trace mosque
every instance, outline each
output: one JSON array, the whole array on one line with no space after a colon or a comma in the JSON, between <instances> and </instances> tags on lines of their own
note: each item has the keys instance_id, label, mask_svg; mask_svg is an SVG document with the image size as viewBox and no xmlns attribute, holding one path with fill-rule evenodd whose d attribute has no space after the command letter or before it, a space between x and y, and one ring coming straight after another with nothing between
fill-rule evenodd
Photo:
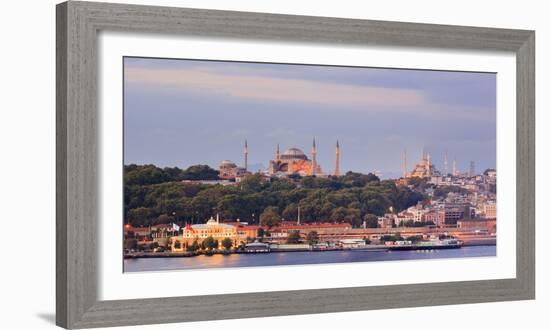
<instances>
[{"instance_id":1,"label":"mosque","mask_svg":"<svg viewBox=\"0 0 550 330\"><path fill-rule=\"evenodd\" d=\"M269 161L268 175L286 175L297 174L301 176L322 176L326 175L319 164L318 164L316 159L317 153L315 140L313 140L311 155L311 160L301 149L293 147L286 150L281 154L280 152L279 145L277 145L274 159ZM339 175L339 160L340 148L337 140L336 147L336 166L334 175Z\"/></svg>"},{"instance_id":2,"label":"mosque","mask_svg":"<svg viewBox=\"0 0 550 330\"><path fill-rule=\"evenodd\" d=\"M330 174L324 172L321 166L317 162L317 151L315 138L312 143L311 160L301 149L294 147L290 148L281 153L278 143L277 145L274 159L270 160L268 167L267 174L271 176L286 176L290 175L311 176L325 176ZM239 167L234 163L228 160L222 161L219 166L220 177L224 179L237 179L249 173L248 170L248 146L245 140L243 153L244 159L244 167ZM340 176L340 146L338 141L336 141L335 158L335 170L331 175Z\"/></svg>"},{"instance_id":3,"label":"mosque","mask_svg":"<svg viewBox=\"0 0 550 330\"><path fill-rule=\"evenodd\" d=\"M405 148L403 155L403 167L404 171L403 176L404 178L411 177L425 178L429 178L433 176L441 176L441 174L435 167L433 163L432 165L430 154L422 151L422 156L420 161L416 164L414 166L410 172L407 171L407 153ZM447 157L445 154L445 159L444 163L446 169L447 165Z\"/></svg>"}]
</instances>

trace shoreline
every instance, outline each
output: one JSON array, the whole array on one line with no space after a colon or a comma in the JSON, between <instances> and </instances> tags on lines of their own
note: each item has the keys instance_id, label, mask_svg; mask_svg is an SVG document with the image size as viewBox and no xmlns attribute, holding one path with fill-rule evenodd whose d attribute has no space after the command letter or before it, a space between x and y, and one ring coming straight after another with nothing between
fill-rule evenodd
<instances>
[{"instance_id":1,"label":"shoreline","mask_svg":"<svg viewBox=\"0 0 550 330\"><path fill-rule=\"evenodd\" d=\"M361 248L340 248L318 249L307 249L303 248L299 249L272 249L268 251L255 252L240 250L227 251L217 250L210 253L200 252L140 252L128 253L123 255L123 259L158 258L189 258L203 255L208 256L216 254L220 255L243 254L263 254L289 252L316 252L351 251L378 252L386 252L400 249L399 247L382 245L377 244ZM464 240L462 246L453 248L459 249L463 247L482 246L496 246L496 238L482 238L484 239ZM410 250L425 250L425 247L410 247ZM431 247L432 250L445 249L445 247L438 246L436 247Z\"/></svg>"}]
</instances>

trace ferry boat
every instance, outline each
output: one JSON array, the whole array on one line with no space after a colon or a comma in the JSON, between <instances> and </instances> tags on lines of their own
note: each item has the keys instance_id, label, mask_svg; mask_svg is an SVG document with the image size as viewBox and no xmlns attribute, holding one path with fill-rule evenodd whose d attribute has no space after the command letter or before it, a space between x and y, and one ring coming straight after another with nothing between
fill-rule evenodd
<instances>
[{"instance_id":1,"label":"ferry boat","mask_svg":"<svg viewBox=\"0 0 550 330\"><path fill-rule=\"evenodd\" d=\"M342 250L366 251L376 252L381 251L386 251L387 247L383 245L371 245L366 243L364 239L344 239L339 241L339 248Z\"/></svg>"},{"instance_id":2,"label":"ferry boat","mask_svg":"<svg viewBox=\"0 0 550 330\"><path fill-rule=\"evenodd\" d=\"M453 249L462 248L463 242L459 240L455 239L433 239L435 240L424 241L420 241L416 243L412 243L411 241L398 241L391 245L386 246L391 250L424 250L447 249Z\"/></svg>"},{"instance_id":3,"label":"ferry boat","mask_svg":"<svg viewBox=\"0 0 550 330\"><path fill-rule=\"evenodd\" d=\"M258 242L247 243L244 249L245 254L246 253L267 253L271 252L270 245L266 243Z\"/></svg>"}]
</instances>

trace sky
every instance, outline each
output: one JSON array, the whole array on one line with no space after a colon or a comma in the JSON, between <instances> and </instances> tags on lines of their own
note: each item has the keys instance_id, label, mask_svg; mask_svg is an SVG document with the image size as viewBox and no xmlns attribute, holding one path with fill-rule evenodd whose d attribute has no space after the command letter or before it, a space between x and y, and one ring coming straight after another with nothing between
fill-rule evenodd
<instances>
[{"instance_id":1,"label":"sky","mask_svg":"<svg viewBox=\"0 0 550 330\"><path fill-rule=\"evenodd\" d=\"M438 169L443 169L443 158L447 152L449 165L454 158L459 171L469 171L470 161L474 161L477 173L496 166L496 73L484 73L332 66L256 63L124 57L124 164L149 164L184 168L196 164L207 164L216 169L221 160L229 160L243 166L243 144L247 139L249 149L248 164L251 169L267 168L269 160L273 159L276 145L280 144L281 152L291 147L301 148L310 158L312 141L317 140L317 162L325 172L333 172L335 165L335 144L338 139L341 149L340 172L353 171L366 173L375 171L385 179L402 175L403 149L407 148L408 168L420 160L423 151L430 154L432 162Z\"/></svg>"}]
</instances>

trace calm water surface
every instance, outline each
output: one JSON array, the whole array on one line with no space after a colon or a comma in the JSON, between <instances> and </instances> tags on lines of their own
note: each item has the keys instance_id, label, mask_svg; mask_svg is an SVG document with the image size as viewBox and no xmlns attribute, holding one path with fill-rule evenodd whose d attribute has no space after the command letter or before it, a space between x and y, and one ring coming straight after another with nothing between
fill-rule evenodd
<instances>
[{"instance_id":1,"label":"calm water surface","mask_svg":"<svg viewBox=\"0 0 550 330\"><path fill-rule=\"evenodd\" d=\"M240 267L312 264L379 261L404 260L478 257L496 256L496 246L469 246L458 249L440 250L414 251L337 251L315 252L282 252L262 254L241 254L221 255L174 258L156 258L124 259L124 272L131 272L192 269L209 268Z\"/></svg>"}]
</instances>

